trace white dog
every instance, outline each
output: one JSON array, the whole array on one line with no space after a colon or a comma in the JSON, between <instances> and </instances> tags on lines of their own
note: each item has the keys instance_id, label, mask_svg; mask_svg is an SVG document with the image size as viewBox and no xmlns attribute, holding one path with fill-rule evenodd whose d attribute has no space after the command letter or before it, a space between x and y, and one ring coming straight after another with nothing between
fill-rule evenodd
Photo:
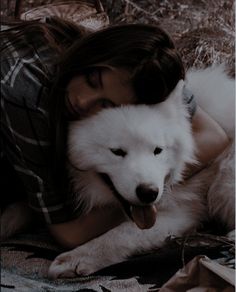
<instances>
[{"instance_id":1,"label":"white dog","mask_svg":"<svg viewBox=\"0 0 236 292\"><path fill-rule=\"evenodd\" d=\"M165 102L154 106L147 106L143 105L122 107L104 110L92 117L82 121L72 123L69 136L69 159L71 163L70 170L74 189L78 194L78 204L83 203L86 207L87 212L93 207L102 207L106 205L120 205L127 215L127 221L117 227L71 251L59 255L50 266L49 275L54 278L89 274L107 266L123 261L130 255L162 246L169 235L181 236L190 231L194 231L208 215L206 200L210 205L210 214L221 217L230 229L234 229L234 195L233 182L229 176L234 166L232 145L209 167L191 178L183 184L180 183L185 169L186 164L195 163L195 150L188 111L183 102L183 90L184 82L180 81L174 90ZM228 79L221 68L188 72L187 77L187 86L193 93L199 102L225 129L231 138L234 134L234 81ZM222 168L225 172L223 176L219 173ZM223 203L221 208L217 205L219 201ZM204 98L205 105L198 97ZM225 105L222 112L221 104ZM218 176L214 182L216 172Z\"/></svg>"}]
</instances>

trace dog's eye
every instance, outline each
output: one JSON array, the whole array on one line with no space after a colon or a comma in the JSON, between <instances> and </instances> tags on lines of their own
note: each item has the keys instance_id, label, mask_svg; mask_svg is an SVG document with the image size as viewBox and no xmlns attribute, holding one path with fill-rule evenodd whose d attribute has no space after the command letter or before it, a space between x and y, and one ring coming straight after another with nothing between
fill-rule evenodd
<instances>
[{"instance_id":1,"label":"dog's eye","mask_svg":"<svg viewBox=\"0 0 236 292\"><path fill-rule=\"evenodd\" d=\"M157 155L161 153L163 149L159 147L156 147L154 151L154 155Z\"/></svg>"},{"instance_id":2,"label":"dog's eye","mask_svg":"<svg viewBox=\"0 0 236 292\"><path fill-rule=\"evenodd\" d=\"M110 150L114 155L124 157L127 155L127 152L120 148L114 149L115 148L110 148Z\"/></svg>"}]
</instances>

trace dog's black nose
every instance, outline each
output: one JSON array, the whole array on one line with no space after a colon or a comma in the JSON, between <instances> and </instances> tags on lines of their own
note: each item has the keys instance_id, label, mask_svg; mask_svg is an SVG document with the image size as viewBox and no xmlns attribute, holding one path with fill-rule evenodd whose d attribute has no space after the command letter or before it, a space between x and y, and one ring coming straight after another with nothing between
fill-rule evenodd
<instances>
[{"instance_id":1,"label":"dog's black nose","mask_svg":"<svg viewBox=\"0 0 236 292\"><path fill-rule=\"evenodd\" d=\"M137 185L136 192L137 196L142 203L147 203L145 204L151 203L155 201L157 197L159 192L158 188L154 190L149 187L149 186L142 184L138 186Z\"/></svg>"}]
</instances>

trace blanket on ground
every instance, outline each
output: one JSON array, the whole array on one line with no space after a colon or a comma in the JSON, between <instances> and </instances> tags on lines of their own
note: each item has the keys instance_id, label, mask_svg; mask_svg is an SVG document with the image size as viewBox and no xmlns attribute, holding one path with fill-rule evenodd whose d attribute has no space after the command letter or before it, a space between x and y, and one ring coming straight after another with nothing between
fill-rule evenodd
<instances>
[{"instance_id":1,"label":"blanket on ground","mask_svg":"<svg viewBox=\"0 0 236 292\"><path fill-rule=\"evenodd\" d=\"M212 288L212 291L222 291L228 287L234 292L232 284L234 277L234 247L233 242L226 238L207 234L194 234L190 236L182 238L168 238L166 246L153 252L148 254L135 256L125 262L108 267L92 275L84 277L79 277L72 279L62 279L54 281L50 281L47 276L47 270L52 260L62 251L55 243L46 230L41 230L34 233L18 235L1 243L1 291L17 291L21 292L34 291L69 291L114 292L125 291L129 292L182 291L202 286ZM220 274L217 274L214 269L207 274L208 267L203 273L199 260L206 257L195 257L199 255L204 255L213 260L214 265L218 262ZM169 284L171 288L166 289L165 285ZM185 265L193 259L189 265ZM225 274L230 276L225 278ZM181 281L178 279L181 275ZM221 286L223 290L219 290Z\"/></svg>"}]
</instances>

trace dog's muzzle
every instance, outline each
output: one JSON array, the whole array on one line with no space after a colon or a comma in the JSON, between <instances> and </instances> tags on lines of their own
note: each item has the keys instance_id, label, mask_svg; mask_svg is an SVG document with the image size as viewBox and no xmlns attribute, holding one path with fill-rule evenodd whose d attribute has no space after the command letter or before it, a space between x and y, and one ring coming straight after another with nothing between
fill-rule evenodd
<instances>
[{"instance_id":1,"label":"dog's muzzle","mask_svg":"<svg viewBox=\"0 0 236 292\"><path fill-rule=\"evenodd\" d=\"M158 195L159 190L153 190L149 188L145 185L139 185L136 189L136 193L142 203L147 205L138 206L130 204L117 190L114 185L108 174L103 173L99 173L100 176L104 183L110 188L112 192L121 204L125 212L131 220L133 220L139 228L143 229L147 229L152 227L156 220L157 211L155 205L151 204L155 201Z\"/></svg>"},{"instance_id":2,"label":"dog's muzzle","mask_svg":"<svg viewBox=\"0 0 236 292\"><path fill-rule=\"evenodd\" d=\"M100 176L106 185L110 188L117 199L118 199L122 206L124 210L130 219L132 219L130 207L130 203L125 199L120 194L115 187L112 181L108 175L104 173L99 173Z\"/></svg>"}]
</instances>

